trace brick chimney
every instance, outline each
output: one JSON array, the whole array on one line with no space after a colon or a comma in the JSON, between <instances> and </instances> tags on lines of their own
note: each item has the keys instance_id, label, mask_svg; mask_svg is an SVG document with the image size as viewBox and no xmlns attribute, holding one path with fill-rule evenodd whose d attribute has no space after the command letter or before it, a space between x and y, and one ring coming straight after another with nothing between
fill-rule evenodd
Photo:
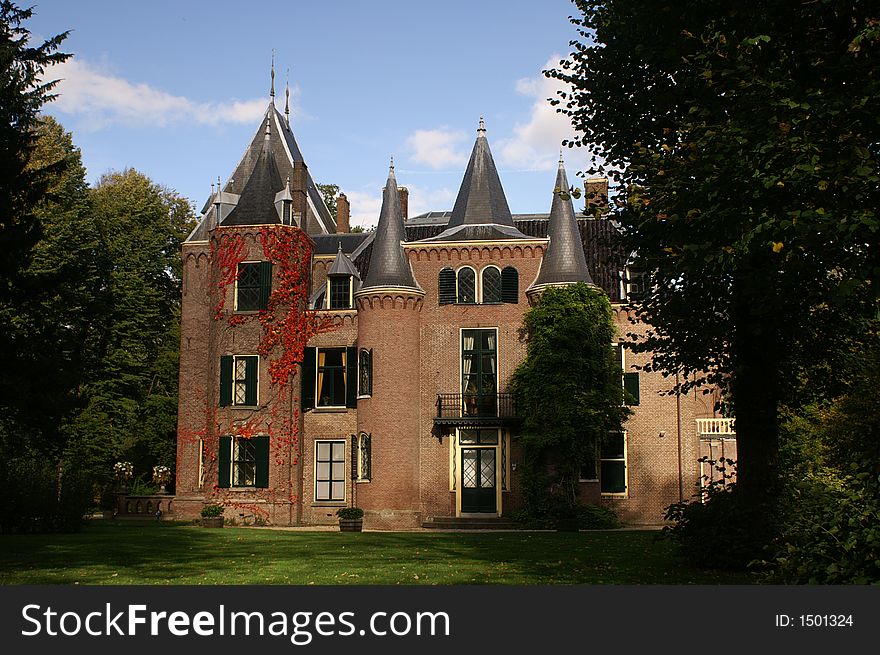
<instances>
[{"instance_id":1,"label":"brick chimney","mask_svg":"<svg viewBox=\"0 0 880 655\"><path fill-rule=\"evenodd\" d=\"M337 226L337 233L346 233L350 232L350 205L345 194L340 193L337 199L337 214L336 218Z\"/></svg>"},{"instance_id":2,"label":"brick chimney","mask_svg":"<svg viewBox=\"0 0 880 655\"><path fill-rule=\"evenodd\" d=\"M608 206L608 178L588 178L585 183L585 197L587 213L595 215L604 211Z\"/></svg>"},{"instance_id":3,"label":"brick chimney","mask_svg":"<svg viewBox=\"0 0 880 655\"><path fill-rule=\"evenodd\" d=\"M401 208L402 215L404 221L408 220L408 189L405 187L399 187L399 193Z\"/></svg>"}]
</instances>

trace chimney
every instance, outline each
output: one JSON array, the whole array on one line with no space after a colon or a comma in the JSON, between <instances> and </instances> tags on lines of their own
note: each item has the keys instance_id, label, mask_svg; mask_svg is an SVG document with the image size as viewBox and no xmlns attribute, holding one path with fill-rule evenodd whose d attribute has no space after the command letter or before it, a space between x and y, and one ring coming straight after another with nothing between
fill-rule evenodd
<instances>
[{"instance_id":1,"label":"chimney","mask_svg":"<svg viewBox=\"0 0 880 655\"><path fill-rule=\"evenodd\" d=\"M336 219L337 227L337 233L346 233L350 232L350 205L345 194L340 193L337 199L337 215Z\"/></svg>"},{"instance_id":2,"label":"chimney","mask_svg":"<svg viewBox=\"0 0 880 655\"><path fill-rule=\"evenodd\" d=\"M585 197L587 214L597 216L608 208L608 178L588 178L585 183Z\"/></svg>"},{"instance_id":3,"label":"chimney","mask_svg":"<svg viewBox=\"0 0 880 655\"><path fill-rule=\"evenodd\" d=\"M408 221L408 189L405 187L398 187L401 209L402 216L404 221Z\"/></svg>"}]
</instances>

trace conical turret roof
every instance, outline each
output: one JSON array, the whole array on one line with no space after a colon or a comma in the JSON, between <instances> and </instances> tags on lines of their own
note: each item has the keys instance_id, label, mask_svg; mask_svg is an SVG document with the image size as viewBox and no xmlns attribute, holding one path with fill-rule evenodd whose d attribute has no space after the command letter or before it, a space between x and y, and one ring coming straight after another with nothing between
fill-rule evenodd
<instances>
[{"instance_id":1,"label":"conical turret roof","mask_svg":"<svg viewBox=\"0 0 880 655\"><path fill-rule=\"evenodd\" d=\"M455 203L447 228L439 235L427 240L436 241L467 240L489 240L527 238L515 227L511 214L486 136L484 122L481 117L476 140Z\"/></svg>"},{"instance_id":2,"label":"conical turret roof","mask_svg":"<svg viewBox=\"0 0 880 655\"><path fill-rule=\"evenodd\" d=\"M348 256L344 254L341 243L340 241L336 256L333 263L327 273L328 276L341 275L351 276L360 279L360 275L356 268Z\"/></svg>"},{"instance_id":3,"label":"conical turret roof","mask_svg":"<svg viewBox=\"0 0 880 655\"><path fill-rule=\"evenodd\" d=\"M582 282L592 285L593 281L589 272L582 242L569 191L569 187L563 161L560 158L548 227L549 246L543 258L538 276L530 289L546 285L572 284Z\"/></svg>"},{"instance_id":4,"label":"conical turret roof","mask_svg":"<svg viewBox=\"0 0 880 655\"><path fill-rule=\"evenodd\" d=\"M361 290L379 287L402 287L421 291L414 278L411 267L401 244L405 239L405 230L398 189L392 162L383 195L383 201L373 243L370 264Z\"/></svg>"}]
</instances>

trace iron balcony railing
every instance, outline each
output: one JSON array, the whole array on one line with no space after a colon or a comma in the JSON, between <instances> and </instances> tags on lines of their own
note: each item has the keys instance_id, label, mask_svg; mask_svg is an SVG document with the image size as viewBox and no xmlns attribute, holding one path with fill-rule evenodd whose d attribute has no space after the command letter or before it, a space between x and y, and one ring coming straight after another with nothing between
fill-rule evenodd
<instances>
[{"instance_id":1,"label":"iron balcony railing","mask_svg":"<svg viewBox=\"0 0 880 655\"><path fill-rule=\"evenodd\" d=\"M513 394L509 393L481 394L475 393L437 394L435 422L455 422L467 420L520 419Z\"/></svg>"}]
</instances>

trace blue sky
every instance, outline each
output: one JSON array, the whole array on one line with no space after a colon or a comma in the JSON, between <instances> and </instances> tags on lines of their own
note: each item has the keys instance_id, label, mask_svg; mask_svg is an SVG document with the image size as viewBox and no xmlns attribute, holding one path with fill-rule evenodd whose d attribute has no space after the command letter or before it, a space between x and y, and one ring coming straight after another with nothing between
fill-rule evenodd
<instances>
[{"instance_id":1,"label":"blue sky","mask_svg":"<svg viewBox=\"0 0 880 655\"><path fill-rule=\"evenodd\" d=\"M285 77L289 68L293 129L315 181L337 183L351 200L353 224L375 225L390 156L394 157L398 183L410 188L410 214L452 208L481 114L512 212L549 212L561 140L572 133L568 121L545 102L559 84L542 76L541 71L569 52L569 41L578 35L567 19L576 10L569 0L313 1L196 2L79 0L37 0L34 18L26 24L37 40L71 29L62 49L75 55L70 62L47 71L46 79L61 78L60 97L45 109L73 133L92 183L107 171L134 167L193 201L200 208L209 195L212 181L229 176L258 126L269 99L269 70L273 47L276 61L276 105L283 109ZM565 149L569 180L586 165L588 153Z\"/></svg>"}]
</instances>

